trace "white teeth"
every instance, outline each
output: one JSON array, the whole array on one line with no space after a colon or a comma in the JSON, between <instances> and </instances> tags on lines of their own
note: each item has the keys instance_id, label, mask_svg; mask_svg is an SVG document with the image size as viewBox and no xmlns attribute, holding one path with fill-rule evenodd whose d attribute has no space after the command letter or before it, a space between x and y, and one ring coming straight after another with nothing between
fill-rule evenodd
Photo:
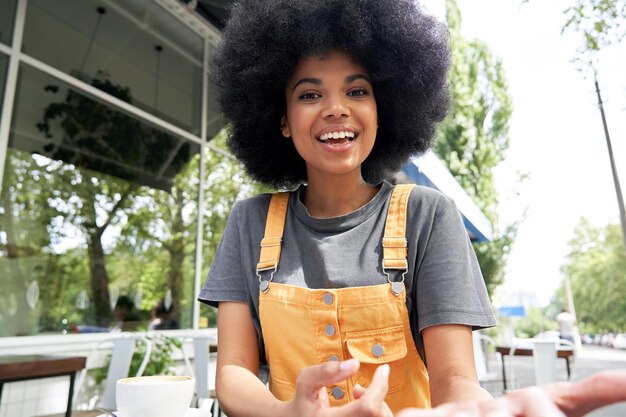
<instances>
[{"instance_id":1,"label":"white teeth","mask_svg":"<svg viewBox=\"0 0 626 417\"><path fill-rule=\"evenodd\" d=\"M325 133L320 136L320 140L322 141L326 141L329 139L351 138L355 138L355 133L351 131L343 131L339 132L331 132Z\"/></svg>"}]
</instances>

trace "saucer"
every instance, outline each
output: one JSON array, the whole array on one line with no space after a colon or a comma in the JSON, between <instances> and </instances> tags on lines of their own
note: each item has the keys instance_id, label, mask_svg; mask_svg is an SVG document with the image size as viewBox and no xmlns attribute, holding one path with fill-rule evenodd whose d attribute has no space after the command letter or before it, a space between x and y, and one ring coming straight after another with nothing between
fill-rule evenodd
<instances>
[{"instance_id":1,"label":"saucer","mask_svg":"<svg viewBox=\"0 0 626 417\"><path fill-rule=\"evenodd\" d=\"M185 414L184 417L209 417L210 415L210 410L206 410L195 408L189 408ZM96 417L110 417L105 414L101 414ZM118 416L117 412L113 412L114 416Z\"/></svg>"}]
</instances>

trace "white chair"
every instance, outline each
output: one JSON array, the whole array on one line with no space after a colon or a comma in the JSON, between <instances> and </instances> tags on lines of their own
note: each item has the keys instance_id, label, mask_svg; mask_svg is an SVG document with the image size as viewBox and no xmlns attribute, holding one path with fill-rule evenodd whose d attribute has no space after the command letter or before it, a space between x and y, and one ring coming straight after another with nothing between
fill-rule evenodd
<instances>
[{"instance_id":1,"label":"white chair","mask_svg":"<svg viewBox=\"0 0 626 417\"><path fill-rule=\"evenodd\" d=\"M138 370L134 376L141 376L143 373L150 358L152 347L151 341L144 336L139 334L134 334L127 337L111 338L99 342L89 355L88 360L97 356L104 347L112 346L108 370L103 391L97 406L106 410L116 410L115 393L115 387L118 379L129 377L130 366L136 342L140 342L145 344L146 350L143 358ZM76 399L84 383L88 365L81 373L77 385L74 398ZM74 411L72 416L80 416L81 411Z\"/></svg>"},{"instance_id":2,"label":"white chair","mask_svg":"<svg viewBox=\"0 0 626 417\"><path fill-rule=\"evenodd\" d=\"M489 364L489 351L485 349L486 345L492 347L495 353L496 342L490 337L475 331L472 334L475 366L480 385L487 389L486 385L493 383L498 383L503 384L502 373L502 360L499 355L495 355L498 366L497 370L490 369Z\"/></svg>"},{"instance_id":3,"label":"white chair","mask_svg":"<svg viewBox=\"0 0 626 417\"><path fill-rule=\"evenodd\" d=\"M202 335L192 337L194 352L194 366L192 371L196 382L196 406L200 407L201 403L206 400L211 401L211 410L213 416L219 417L221 413L215 390L214 379L214 375L212 376L210 370L210 354L215 341L214 337Z\"/></svg>"}]
</instances>

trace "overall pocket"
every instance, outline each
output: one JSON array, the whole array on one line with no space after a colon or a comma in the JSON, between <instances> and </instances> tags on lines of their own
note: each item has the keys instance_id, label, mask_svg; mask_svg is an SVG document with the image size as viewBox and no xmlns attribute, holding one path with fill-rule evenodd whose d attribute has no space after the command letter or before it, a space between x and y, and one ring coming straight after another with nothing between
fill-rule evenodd
<instances>
[{"instance_id":1,"label":"overall pocket","mask_svg":"<svg viewBox=\"0 0 626 417\"><path fill-rule=\"evenodd\" d=\"M391 393L399 390L404 386L406 368L402 365L407 354L407 346L403 326L401 325L382 329L353 332L346 333L346 347L350 357L357 359L360 363L360 368L355 377L353 377L354 382L366 387L370 384L375 371L379 366L386 363L390 365L389 388L388 392Z\"/></svg>"}]
</instances>

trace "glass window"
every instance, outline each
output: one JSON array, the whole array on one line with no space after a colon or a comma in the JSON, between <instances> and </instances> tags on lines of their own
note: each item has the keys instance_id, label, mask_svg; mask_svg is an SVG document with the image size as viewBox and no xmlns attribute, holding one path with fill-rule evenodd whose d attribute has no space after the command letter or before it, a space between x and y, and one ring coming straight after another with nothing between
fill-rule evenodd
<instances>
[{"instance_id":1,"label":"glass window","mask_svg":"<svg viewBox=\"0 0 626 417\"><path fill-rule=\"evenodd\" d=\"M194 251L196 236L200 146L156 129L88 97L38 70L22 65L19 74L16 98L0 201L0 337L65 332L88 332L146 328L151 318L151 312L160 302L166 305L171 327L191 327L193 306ZM124 100L128 100L128 88L103 75L91 78L92 84Z\"/></svg>"},{"instance_id":2,"label":"glass window","mask_svg":"<svg viewBox=\"0 0 626 417\"><path fill-rule=\"evenodd\" d=\"M112 83L126 89L129 102L200 137L203 49L203 39L154 2L141 0L114 0L103 3L96 0L31 0L28 4L23 45L24 52L52 66L89 83L105 75Z\"/></svg>"},{"instance_id":3,"label":"glass window","mask_svg":"<svg viewBox=\"0 0 626 417\"><path fill-rule=\"evenodd\" d=\"M17 0L2 0L0 3L0 42L1 42L7 45L11 45L12 41L14 27L15 9L16 11Z\"/></svg>"},{"instance_id":4,"label":"glass window","mask_svg":"<svg viewBox=\"0 0 626 417\"><path fill-rule=\"evenodd\" d=\"M8 69L9 57L1 53L0 54L0 113L1 115L4 98L4 94Z\"/></svg>"}]
</instances>

